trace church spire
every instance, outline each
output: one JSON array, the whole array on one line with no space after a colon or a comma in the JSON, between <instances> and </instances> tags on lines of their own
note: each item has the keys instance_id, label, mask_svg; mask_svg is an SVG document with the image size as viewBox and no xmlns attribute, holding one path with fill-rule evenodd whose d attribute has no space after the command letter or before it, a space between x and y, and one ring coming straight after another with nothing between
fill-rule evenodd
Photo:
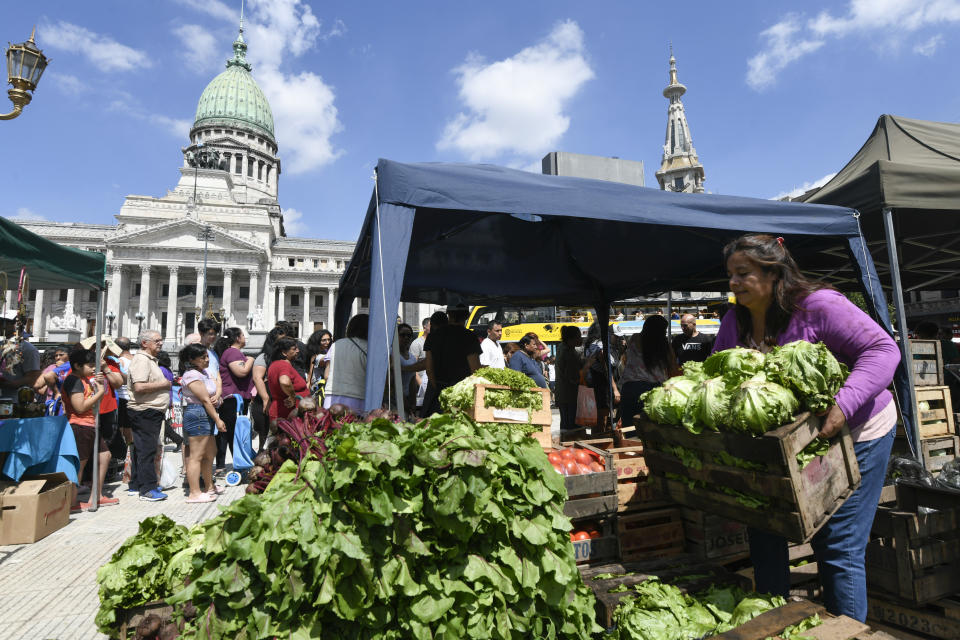
<instances>
[{"instance_id":1,"label":"church spire","mask_svg":"<svg viewBox=\"0 0 960 640\"><path fill-rule=\"evenodd\" d=\"M669 84L663 91L663 96L669 100L667 127L660 170L655 173L661 189L682 192L703 193L704 171L692 142L692 138L681 98L686 93L686 88L678 79L676 63L671 43L669 61L670 67Z\"/></svg>"},{"instance_id":2,"label":"church spire","mask_svg":"<svg viewBox=\"0 0 960 640\"><path fill-rule=\"evenodd\" d=\"M239 30L237 38L233 44L234 56L226 62L227 67L234 66L239 66L251 72L252 66L246 60L247 46L243 37L243 2L241 8Z\"/></svg>"}]
</instances>

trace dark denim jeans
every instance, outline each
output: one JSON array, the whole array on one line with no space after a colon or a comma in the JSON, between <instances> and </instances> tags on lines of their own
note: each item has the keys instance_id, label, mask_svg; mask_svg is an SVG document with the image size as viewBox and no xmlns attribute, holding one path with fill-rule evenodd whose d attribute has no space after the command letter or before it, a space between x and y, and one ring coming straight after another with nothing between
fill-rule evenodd
<instances>
[{"instance_id":1,"label":"dark denim jeans","mask_svg":"<svg viewBox=\"0 0 960 640\"><path fill-rule=\"evenodd\" d=\"M821 583L824 589L824 602L829 613L843 615L865 622L867 614L867 593L865 573L865 552L883 484L896 430L892 429L886 436L870 441L853 443L861 475L861 485L810 541L816 556ZM749 528L751 559L754 567L757 590L787 596L790 588L788 547L785 538Z\"/></svg>"}]
</instances>

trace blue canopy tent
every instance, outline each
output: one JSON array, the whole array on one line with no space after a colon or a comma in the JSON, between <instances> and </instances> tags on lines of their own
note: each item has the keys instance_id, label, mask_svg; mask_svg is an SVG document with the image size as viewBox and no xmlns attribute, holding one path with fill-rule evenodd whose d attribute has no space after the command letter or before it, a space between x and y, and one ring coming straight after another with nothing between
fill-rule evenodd
<instances>
[{"instance_id":1,"label":"blue canopy tent","mask_svg":"<svg viewBox=\"0 0 960 640\"><path fill-rule=\"evenodd\" d=\"M854 209L726 196L681 194L604 181L544 175L488 165L429 163L405 164L382 159L378 163L376 185L351 262L341 279L336 309L336 332L342 337L354 298L369 297L370 316L365 408L381 407L399 301L445 304L467 301L477 304L506 303L521 305L594 305L601 327L607 324L610 303L621 299L668 290L726 290L726 274L720 258L722 245L744 232L765 232L783 236L803 269L846 290L861 289L874 319L891 331L886 303ZM912 424L912 412L904 406L904 420Z\"/></svg>"}]
</instances>

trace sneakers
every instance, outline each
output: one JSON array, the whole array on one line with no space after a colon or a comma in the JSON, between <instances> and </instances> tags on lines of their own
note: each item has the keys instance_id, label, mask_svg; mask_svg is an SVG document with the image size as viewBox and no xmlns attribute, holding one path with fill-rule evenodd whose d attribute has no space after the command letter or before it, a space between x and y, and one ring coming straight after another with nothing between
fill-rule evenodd
<instances>
[{"instance_id":1,"label":"sneakers","mask_svg":"<svg viewBox=\"0 0 960 640\"><path fill-rule=\"evenodd\" d=\"M139 490L136 488L132 487L128 487L127 492L128 496L135 496L139 495Z\"/></svg>"},{"instance_id":2,"label":"sneakers","mask_svg":"<svg viewBox=\"0 0 960 640\"><path fill-rule=\"evenodd\" d=\"M167 494L163 493L155 488L146 494L142 494L139 496L140 500L145 501L149 501L154 502L161 501L167 499Z\"/></svg>"}]
</instances>

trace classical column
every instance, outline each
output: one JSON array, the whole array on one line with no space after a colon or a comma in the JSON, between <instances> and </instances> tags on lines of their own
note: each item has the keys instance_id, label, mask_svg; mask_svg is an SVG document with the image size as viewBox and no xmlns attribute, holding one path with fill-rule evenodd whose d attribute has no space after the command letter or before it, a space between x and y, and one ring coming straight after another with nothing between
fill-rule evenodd
<instances>
[{"instance_id":1,"label":"classical column","mask_svg":"<svg viewBox=\"0 0 960 640\"><path fill-rule=\"evenodd\" d=\"M232 278L233 268L223 268L223 288L222 305L225 310L223 322L225 327L235 325L232 319Z\"/></svg>"},{"instance_id":2,"label":"classical column","mask_svg":"<svg viewBox=\"0 0 960 640\"><path fill-rule=\"evenodd\" d=\"M265 323L262 329L268 330L273 328L276 322L274 299L274 287L271 283L269 264L264 276L264 289L263 300Z\"/></svg>"},{"instance_id":3,"label":"classical column","mask_svg":"<svg viewBox=\"0 0 960 640\"><path fill-rule=\"evenodd\" d=\"M109 295L110 299L108 305L108 310L113 312L117 323L117 336L122 335L119 323L121 319L120 298L122 290L122 283L123 267L120 263L111 265L112 273L112 284L109 291Z\"/></svg>"},{"instance_id":4,"label":"classical column","mask_svg":"<svg viewBox=\"0 0 960 640\"><path fill-rule=\"evenodd\" d=\"M77 327L75 299L76 289L71 288L67 290L67 297L63 314L63 318L65 326L73 328Z\"/></svg>"},{"instance_id":5,"label":"classical column","mask_svg":"<svg viewBox=\"0 0 960 640\"><path fill-rule=\"evenodd\" d=\"M201 315L204 311L203 306L205 287L204 272L203 267L195 267L197 284L196 289L196 301L195 310L197 313L195 320L194 331L199 332L198 325L201 319Z\"/></svg>"},{"instance_id":6,"label":"classical column","mask_svg":"<svg viewBox=\"0 0 960 640\"><path fill-rule=\"evenodd\" d=\"M336 287L330 286L326 288L328 293L327 308L327 324L326 329L332 332L334 323L334 307L335 303Z\"/></svg>"},{"instance_id":7,"label":"classical column","mask_svg":"<svg viewBox=\"0 0 960 640\"><path fill-rule=\"evenodd\" d=\"M285 286L280 285L277 287L278 295L277 320L285 320Z\"/></svg>"},{"instance_id":8,"label":"classical column","mask_svg":"<svg viewBox=\"0 0 960 640\"><path fill-rule=\"evenodd\" d=\"M150 281L150 272L151 266L147 264L140 265L141 271L140 291L138 312L144 316L145 321L149 322L148 317L150 307L149 303ZM149 329L149 324L145 327Z\"/></svg>"},{"instance_id":9,"label":"classical column","mask_svg":"<svg viewBox=\"0 0 960 640\"><path fill-rule=\"evenodd\" d=\"M248 270L249 276L248 314L253 314L256 319L258 316L257 311L258 301L260 300L259 293L259 268L255 267ZM259 324L255 319L253 329L262 330L263 326L259 326L262 322L262 318ZM265 312L261 309L261 314Z\"/></svg>"},{"instance_id":10,"label":"classical column","mask_svg":"<svg viewBox=\"0 0 960 640\"><path fill-rule=\"evenodd\" d=\"M168 266L169 274L169 278L167 308L167 320L165 330L166 339L171 346L179 344L179 337L177 334L177 305L178 299L177 295L178 285L178 265Z\"/></svg>"},{"instance_id":11,"label":"classical column","mask_svg":"<svg viewBox=\"0 0 960 640\"><path fill-rule=\"evenodd\" d=\"M34 304L34 311L33 334L38 339L47 335L43 328L44 314L44 289L37 289Z\"/></svg>"},{"instance_id":12,"label":"classical column","mask_svg":"<svg viewBox=\"0 0 960 640\"><path fill-rule=\"evenodd\" d=\"M351 309L351 317L357 315L359 310L359 298L354 298Z\"/></svg>"},{"instance_id":13,"label":"classical column","mask_svg":"<svg viewBox=\"0 0 960 640\"><path fill-rule=\"evenodd\" d=\"M304 294L302 320L301 338L305 341L311 332L312 333L310 325L310 302L311 288L308 286L304 286Z\"/></svg>"}]
</instances>

